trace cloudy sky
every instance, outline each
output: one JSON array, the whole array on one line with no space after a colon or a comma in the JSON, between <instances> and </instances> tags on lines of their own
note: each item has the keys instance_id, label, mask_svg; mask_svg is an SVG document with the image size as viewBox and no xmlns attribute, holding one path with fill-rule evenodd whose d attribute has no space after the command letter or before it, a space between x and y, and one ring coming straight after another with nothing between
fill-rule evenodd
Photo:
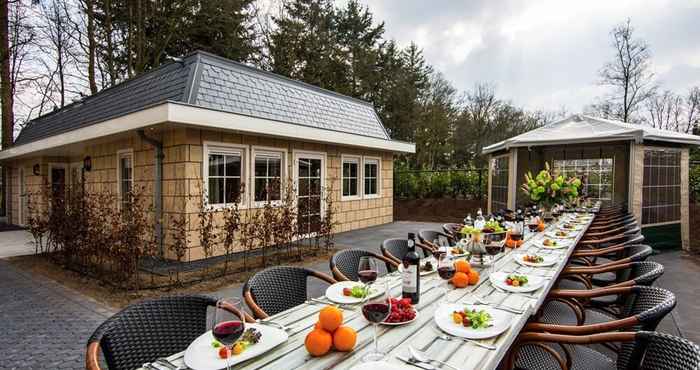
<instances>
[{"instance_id":1,"label":"cloudy sky","mask_svg":"<svg viewBox=\"0 0 700 370\"><path fill-rule=\"evenodd\" d=\"M386 37L396 39L404 46L412 40L422 47L427 60L443 73L460 90L467 90L479 81L494 83L500 96L531 109L558 109L564 105L570 112L578 112L604 91L597 84L597 74L602 65L612 57L609 32L617 24L630 18L638 36L649 43L653 56L653 67L659 83L664 87L684 94L690 86L700 85L700 1L679 1L606 0L602 1L528 0L497 1L490 0L364 0L377 19L386 21Z\"/></svg>"}]
</instances>

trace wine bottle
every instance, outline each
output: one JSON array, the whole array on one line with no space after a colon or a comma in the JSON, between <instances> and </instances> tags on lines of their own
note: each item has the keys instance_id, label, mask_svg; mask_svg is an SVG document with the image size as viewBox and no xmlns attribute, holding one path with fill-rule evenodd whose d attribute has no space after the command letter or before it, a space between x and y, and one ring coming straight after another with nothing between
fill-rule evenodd
<instances>
[{"instance_id":1,"label":"wine bottle","mask_svg":"<svg viewBox=\"0 0 700 370\"><path fill-rule=\"evenodd\" d=\"M420 281L419 276L420 270L419 268L420 258L416 252L415 247L415 233L408 233L408 251L402 260L403 267L402 278L402 298L410 298L412 304L416 304L419 302L420 292Z\"/></svg>"}]
</instances>

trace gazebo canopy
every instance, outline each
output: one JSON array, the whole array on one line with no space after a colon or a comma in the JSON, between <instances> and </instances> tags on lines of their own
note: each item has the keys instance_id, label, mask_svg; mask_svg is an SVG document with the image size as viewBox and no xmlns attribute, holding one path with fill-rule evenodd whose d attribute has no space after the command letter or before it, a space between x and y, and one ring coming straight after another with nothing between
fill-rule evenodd
<instances>
[{"instance_id":1,"label":"gazebo canopy","mask_svg":"<svg viewBox=\"0 0 700 370\"><path fill-rule=\"evenodd\" d=\"M580 114L575 114L564 119L556 121L539 128L508 139L483 148L483 154L487 154L516 147L527 147L551 145L562 145L578 143L586 143L634 140L637 144L646 141L655 141L691 145L700 145L700 136L692 135L654 128L645 125L631 124L618 121L598 118Z\"/></svg>"}]
</instances>

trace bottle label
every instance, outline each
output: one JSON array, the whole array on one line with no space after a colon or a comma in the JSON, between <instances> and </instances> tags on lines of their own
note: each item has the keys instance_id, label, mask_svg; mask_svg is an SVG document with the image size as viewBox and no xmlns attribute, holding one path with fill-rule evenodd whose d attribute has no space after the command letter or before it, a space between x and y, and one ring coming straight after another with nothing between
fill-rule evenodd
<instances>
[{"instance_id":1,"label":"bottle label","mask_svg":"<svg viewBox=\"0 0 700 370\"><path fill-rule=\"evenodd\" d=\"M418 276L417 265L412 265L406 266L404 263L404 267L402 277L402 288L404 293L416 293L417 291Z\"/></svg>"},{"instance_id":2,"label":"bottle label","mask_svg":"<svg viewBox=\"0 0 700 370\"><path fill-rule=\"evenodd\" d=\"M408 239L407 244L408 248L411 249L409 248L414 248L414 240L410 239Z\"/></svg>"}]
</instances>

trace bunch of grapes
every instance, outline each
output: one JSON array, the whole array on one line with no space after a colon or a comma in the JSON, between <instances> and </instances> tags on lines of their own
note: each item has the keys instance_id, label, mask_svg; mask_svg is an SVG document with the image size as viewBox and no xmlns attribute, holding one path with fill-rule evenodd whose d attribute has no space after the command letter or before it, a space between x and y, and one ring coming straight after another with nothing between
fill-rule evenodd
<instances>
[{"instance_id":1,"label":"bunch of grapes","mask_svg":"<svg viewBox=\"0 0 700 370\"><path fill-rule=\"evenodd\" d=\"M411 303L410 298L396 299L398 298L391 298L391 312L389 316L385 321L389 323L397 323L409 321L414 320L416 313Z\"/></svg>"}]
</instances>

